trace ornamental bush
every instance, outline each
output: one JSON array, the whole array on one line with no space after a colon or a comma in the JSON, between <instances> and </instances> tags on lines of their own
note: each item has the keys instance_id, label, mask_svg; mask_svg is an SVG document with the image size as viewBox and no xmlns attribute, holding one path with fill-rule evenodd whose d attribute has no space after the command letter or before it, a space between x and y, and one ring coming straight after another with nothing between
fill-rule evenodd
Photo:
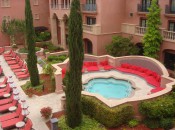
<instances>
[{"instance_id":1,"label":"ornamental bush","mask_svg":"<svg viewBox=\"0 0 175 130\"><path fill-rule=\"evenodd\" d=\"M144 115L145 117L153 119L160 119L169 117L173 117L175 114L175 97L174 99L173 95L167 95L169 96L160 97L155 100L149 101L144 101L139 104L139 109L140 113Z\"/></svg>"},{"instance_id":2,"label":"ornamental bush","mask_svg":"<svg viewBox=\"0 0 175 130\"><path fill-rule=\"evenodd\" d=\"M122 105L112 108L110 108L103 103L97 99L93 97L86 96L82 96L82 101L81 99L82 106L82 110L84 114L88 115L107 127L116 127L126 123L133 118L134 112L132 105L128 104Z\"/></svg>"},{"instance_id":3,"label":"ornamental bush","mask_svg":"<svg viewBox=\"0 0 175 130\"><path fill-rule=\"evenodd\" d=\"M128 126L131 128L136 127L139 123L140 122L136 119L133 119L128 122Z\"/></svg>"},{"instance_id":4,"label":"ornamental bush","mask_svg":"<svg viewBox=\"0 0 175 130\"><path fill-rule=\"evenodd\" d=\"M43 107L40 111L40 112L42 116L42 117L46 118L46 119L50 117L52 113L52 108L48 107Z\"/></svg>"}]
</instances>

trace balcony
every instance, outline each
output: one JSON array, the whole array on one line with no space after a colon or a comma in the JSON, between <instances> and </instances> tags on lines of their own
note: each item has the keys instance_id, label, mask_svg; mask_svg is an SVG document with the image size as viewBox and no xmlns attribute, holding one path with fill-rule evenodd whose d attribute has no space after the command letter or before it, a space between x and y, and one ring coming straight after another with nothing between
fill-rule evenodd
<instances>
[{"instance_id":1,"label":"balcony","mask_svg":"<svg viewBox=\"0 0 175 130\"><path fill-rule=\"evenodd\" d=\"M70 4L51 4L51 9L70 9Z\"/></svg>"},{"instance_id":2,"label":"balcony","mask_svg":"<svg viewBox=\"0 0 175 130\"><path fill-rule=\"evenodd\" d=\"M122 23L122 33L130 34L139 36L143 36L144 35L146 31L146 27L142 27L134 24ZM175 32L166 30L167 29L161 29L160 27L160 31L162 35L164 41L166 41L175 42Z\"/></svg>"},{"instance_id":3,"label":"balcony","mask_svg":"<svg viewBox=\"0 0 175 130\"><path fill-rule=\"evenodd\" d=\"M175 32L164 30L163 31L163 39L167 41L174 41L175 43Z\"/></svg>"},{"instance_id":4,"label":"balcony","mask_svg":"<svg viewBox=\"0 0 175 130\"><path fill-rule=\"evenodd\" d=\"M99 25L91 25L83 24L83 32L94 34L96 34L96 35L101 33L101 26Z\"/></svg>"},{"instance_id":5,"label":"balcony","mask_svg":"<svg viewBox=\"0 0 175 130\"><path fill-rule=\"evenodd\" d=\"M137 8L138 14L145 14L149 12L148 8L151 6L149 5L138 4Z\"/></svg>"},{"instance_id":6,"label":"balcony","mask_svg":"<svg viewBox=\"0 0 175 130\"><path fill-rule=\"evenodd\" d=\"M175 17L175 7L172 7L168 5L166 5L165 8L165 16L171 17Z\"/></svg>"},{"instance_id":7,"label":"balcony","mask_svg":"<svg viewBox=\"0 0 175 130\"><path fill-rule=\"evenodd\" d=\"M82 12L87 13L96 13L97 12L97 8L96 4L82 4Z\"/></svg>"}]
</instances>

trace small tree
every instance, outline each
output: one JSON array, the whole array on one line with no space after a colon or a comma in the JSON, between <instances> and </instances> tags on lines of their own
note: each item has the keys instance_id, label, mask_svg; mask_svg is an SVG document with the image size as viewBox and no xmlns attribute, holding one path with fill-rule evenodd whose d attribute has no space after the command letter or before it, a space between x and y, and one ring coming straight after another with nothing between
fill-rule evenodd
<instances>
[{"instance_id":1,"label":"small tree","mask_svg":"<svg viewBox=\"0 0 175 130\"><path fill-rule=\"evenodd\" d=\"M82 71L81 73L82 68L84 55L83 46L83 42L82 37L83 39L82 32L83 32L82 25L82 18L80 8L80 1L78 0L72 0L71 7L70 15L69 20L69 34L68 38L69 48L69 68L68 83L66 87L66 121L69 127L74 128L80 125L80 124L82 120L81 101L82 80Z\"/></svg>"},{"instance_id":2,"label":"small tree","mask_svg":"<svg viewBox=\"0 0 175 130\"><path fill-rule=\"evenodd\" d=\"M35 36L33 24L33 19L31 10L30 1L31 0L25 0L25 14L26 30L26 38L28 50L27 61L27 65L29 70L30 78L32 86L36 86L39 85L39 77L37 65L37 58L35 52Z\"/></svg>"},{"instance_id":3,"label":"small tree","mask_svg":"<svg viewBox=\"0 0 175 130\"><path fill-rule=\"evenodd\" d=\"M3 20L2 25L2 32L5 34L9 35L10 39L11 46L12 45L16 43L16 35L20 34L20 33L24 34L24 39L25 37L25 21L23 20L16 19L12 19L12 20L8 22L5 20Z\"/></svg>"},{"instance_id":4,"label":"small tree","mask_svg":"<svg viewBox=\"0 0 175 130\"><path fill-rule=\"evenodd\" d=\"M138 54L139 50L131 41L132 38L124 38L120 36L113 36L112 41L112 43L106 46L106 50L108 54L114 56L114 57L121 56L134 55Z\"/></svg>"},{"instance_id":5,"label":"small tree","mask_svg":"<svg viewBox=\"0 0 175 130\"><path fill-rule=\"evenodd\" d=\"M154 58L158 58L158 52L160 49L160 45L162 41L162 37L160 32L159 27L161 25L160 14L161 11L157 3L158 3L157 0L152 0L152 4L151 5L149 9L148 7L149 13L147 16L147 25L146 32L143 38L144 50L144 55L150 57Z\"/></svg>"}]
</instances>

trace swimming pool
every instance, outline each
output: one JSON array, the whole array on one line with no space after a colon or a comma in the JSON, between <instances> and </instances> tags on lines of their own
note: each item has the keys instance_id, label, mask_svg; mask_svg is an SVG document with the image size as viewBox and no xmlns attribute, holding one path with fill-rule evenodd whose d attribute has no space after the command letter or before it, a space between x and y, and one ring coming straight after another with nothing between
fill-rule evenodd
<instances>
[{"instance_id":1,"label":"swimming pool","mask_svg":"<svg viewBox=\"0 0 175 130\"><path fill-rule=\"evenodd\" d=\"M131 85L130 82L124 80L120 80L112 78L94 78L96 79L88 80L90 81L86 84L84 84L84 91L90 92L91 93L95 93L99 94L108 99L120 99L125 98L129 96L130 96L133 90Z\"/></svg>"}]
</instances>

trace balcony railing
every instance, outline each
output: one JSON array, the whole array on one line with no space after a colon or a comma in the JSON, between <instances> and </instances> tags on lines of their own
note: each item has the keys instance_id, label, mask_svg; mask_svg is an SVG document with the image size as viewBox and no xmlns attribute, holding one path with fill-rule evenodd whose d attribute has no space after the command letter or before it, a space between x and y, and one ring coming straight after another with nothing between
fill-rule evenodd
<instances>
[{"instance_id":1,"label":"balcony railing","mask_svg":"<svg viewBox=\"0 0 175 130\"><path fill-rule=\"evenodd\" d=\"M59 4L51 4L51 9L58 9L59 8Z\"/></svg>"},{"instance_id":2,"label":"balcony railing","mask_svg":"<svg viewBox=\"0 0 175 130\"><path fill-rule=\"evenodd\" d=\"M101 32L101 26L97 25L91 25L83 24L83 31L86 32L94 34L100 34Z\"/></svg>"},{"instance_id":3,"label":"balcony railing","mask_svg":"<svg viewBox=\"0 0 175 130\"><path fill-rule=\"evenodd\" d=\"M163 31L163 38L167 40L175 40L175 32L164 30Z\"/></svg>"},{"instance_id":4,"label":"balcony railing","mask_svg":"<svg viewBox=\"0 0 175 130\"><path fill-rule=\"evenodd\" d=\"M165 14L174 14L175 16L175 7L172 7L168 5L166 5L165 8Z\"/></svg>"},{"instance_id":5,"label":"balcony railing","mask_svg":"<svg viewBox=\"0 0 175 130\"><path fill-rule=\"evenodd\" d=\"M122 23L122 33L126 33L129 34L142 36L144 35L146 31L146 27L144 27L138 26L134 24ZM175 32L166 30L162 28L160 28L160 31L163 38L163 40L173 42L171 41L175 42Z\"/></svg>"},{"instance_id":6,"label":"balcony railing","mask_svg":"<svg viewBox=\"0 0 175 130\"><path fill-rule=\"evenodd\" d=\"M149 5L138 4L137 8L138 12L149 12L148 8L151 6Z\"/></svg>"},{"instance_id":7,"label":"balcony railing","mask_svg":"<svg viewBox=\"0 0 175 130\"><path fill-rule=\"evenodd\" d=\"M61 4L61 9L70 9L70 4Z\"/></svg>"},{"instance_id":8,"label":"balcony railing","mask_svg":"<svg viewBox=\"0 0 175 130\"><path fill-rule=\"evenodd\" d=\"M97 7L96 4L83 4L82 7L82 11L95 12L97 11Z\"/></svg>"},{"instance_id":9,"label":"balcony railing","mask_svg":"<svg viewBox=\"0 0 175 130\"><path fill-rule=\"evenodd\" d=\"M135 33L140 35L144 35L146 31L146 27L136 26L135 29Z\"/></svg>"}]
</instances>

